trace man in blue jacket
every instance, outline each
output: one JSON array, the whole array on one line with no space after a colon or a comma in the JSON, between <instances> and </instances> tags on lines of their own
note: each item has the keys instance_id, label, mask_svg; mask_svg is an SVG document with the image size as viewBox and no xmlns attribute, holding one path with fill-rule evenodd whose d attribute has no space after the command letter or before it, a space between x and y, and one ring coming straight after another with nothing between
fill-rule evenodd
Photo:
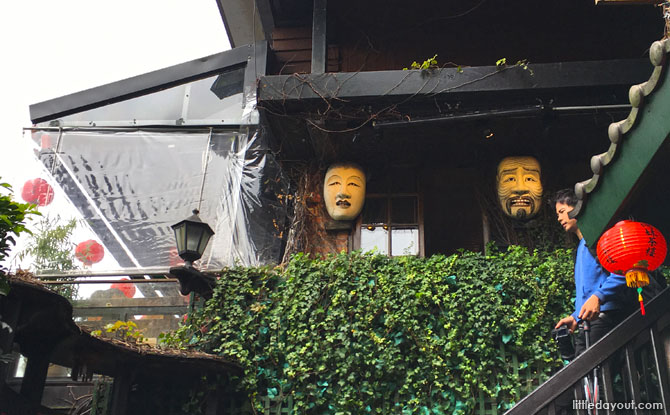
<instances>
[{"instance_id":1,"label":"man in blue jacket","mask_svg":"<svg viewBox=\"0 0 670 415\"><path fill-rule=\"evenodd\" d=\"M570 315L559 320L555 327L557 329L565 324L571 333L579 326L580 330L575 340L575 356L581 354L586 347L583 325L584 320L590 322L590 344L594 343L604 336L623 320L626 315L623 299L623 294L626 287L625 277L617 274L611 274L604 270L590 251L577 225L577 220L568 216L578 201L575 194L571 189L565 189L558 192L555 197L555 204L557 219L566 232L575 234L579 240L575 263L574 275L576 291L575 304L575 311Z\"/></svg>"}]
</instances>

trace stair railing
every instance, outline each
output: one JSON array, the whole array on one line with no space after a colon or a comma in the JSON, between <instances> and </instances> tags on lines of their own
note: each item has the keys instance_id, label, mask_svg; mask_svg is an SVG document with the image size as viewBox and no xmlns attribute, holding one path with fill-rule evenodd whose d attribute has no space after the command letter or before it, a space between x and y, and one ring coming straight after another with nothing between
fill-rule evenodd
<instances>
[{"instance_id":1,"label":"stair railing","mask_svg":"<svg viewBox=\"0 0 670 415\"><path fill-rule=\"evenodd\" d=\"M594 368L600 367L600 403L594 401L592 409L598 408L598 414L622 413L633 414L670 414L670 380L668 376L670 369L670 286L648 303L645 317L638 311L633 313L604 337L507 411L505 415L563 414L588 414L597 412L588 410L588 403L580 390L584 376L592 373Z\"/></svg>"}]
</instances>

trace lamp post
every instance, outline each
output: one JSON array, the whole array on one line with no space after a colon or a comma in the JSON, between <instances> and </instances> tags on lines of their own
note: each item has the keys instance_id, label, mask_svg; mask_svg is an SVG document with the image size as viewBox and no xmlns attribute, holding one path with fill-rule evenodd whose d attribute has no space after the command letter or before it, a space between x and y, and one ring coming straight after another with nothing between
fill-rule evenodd
<instances>
[{"instance_id":1,"label":"lamp post","mask_svg":"<svg viewBox=\"0 0 670 415\"><path fill-rule=\"evenodd\" d=\"M174 230L178 254L185 262L184 266L171 267L169 273L175 276L180 281L180 291L183 296L195 292L205 298L211 298L215 280L211 275L204 274L193 267L193 262L201 258L210 239L214 232L208 224L202 221L198 215L199 210L193 210L193 215L173 225L172 228Z\"/></svg>"}]
</instances>

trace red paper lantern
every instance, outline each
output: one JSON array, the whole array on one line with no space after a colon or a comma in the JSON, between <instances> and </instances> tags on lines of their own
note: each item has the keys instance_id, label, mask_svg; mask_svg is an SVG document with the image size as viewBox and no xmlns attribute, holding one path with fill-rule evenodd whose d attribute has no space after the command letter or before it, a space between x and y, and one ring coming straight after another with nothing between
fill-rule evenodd
<instances>
[{"instance_id":1,"label":"red paper lantern","mask_svg":"<svg viewBox=\"0 0 670 415\"><path fill-rule=\"evenodd\" d=\"M628 286L637 289L642 314L645 315L644 306L641 294L643 287L649 284L648 272L655 270L664 262L667 252L666 240L658 229L651 225L644 223L627 220L617 223L602 235L597 245L597 256L602 266L608 271L616 274L625 275Z\"/></svg>"},{"instance_id":2,"label":"red paper lantern","mask_svg":"<svg viewBox=\"0 0 670 415\"><path fill-rule=\"evenodd\" d=\"M54 191L52 187L48 182L41 178L38 178L26 181L23 186L22 193L22 197L24 201L41 206L45 206L51 203L54 197Z\"/></svg>"},{"instance_id":3,"label":"red paper lantern","mask_svg":"<svg viewBox=\"0 0 670 415\"><path fill-rule=\"evenodd\" d=\"M42 150L52 149L52 144L51 137L48 133L43 133L40 137L40 146Z\"/></svg>"},{"instance_id":4,"label":"red paper lantern","mask_svg":"<svg viewBox=\"0 0 670 415\"><path fill-rule=\"evenodd\" d=\"M129 282L130 283L116 283L112 284L110 288L117 289L121 291L127 298L133 298L136 292L136 288L134 284Z\"/></svg>"},{"instance_id":5,"label":"red paper lantern","mask_svg":"<svg viewBox=\"0 0 670 415\"><path fill-rule=\"evenodd\" d=\"M104 256L104 247L95 240L88 240L77 244L75 251L75 257L80 261L86 265L91 265L100 261L101 261Z\"/></svg>"}]
</instances>

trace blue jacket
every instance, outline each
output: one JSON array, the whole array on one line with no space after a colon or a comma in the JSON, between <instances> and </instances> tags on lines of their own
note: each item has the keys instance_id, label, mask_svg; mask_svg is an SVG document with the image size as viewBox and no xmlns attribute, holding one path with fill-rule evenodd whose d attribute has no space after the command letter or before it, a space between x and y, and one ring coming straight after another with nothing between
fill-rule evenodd
<instances>
[{"instance_id":1,"label":"blue jacket","mask_svg":"<svg viewBox=\"0 0 670 415\"><path fill-rule=\"evenodd\" d=\"M624 308L623 299L623 294L626 287L626 281L624 276L609 273L605 271L591 253L588 248L584 239L581 239L578 245L575 264L574 275L576 291L575 304L575 311L572 315L576 321L581 321L578 317L580 311L585 302L594 294L600 299L601 304L600 308L601 312L620 309Z\"/></svg>"}]
</instances>

